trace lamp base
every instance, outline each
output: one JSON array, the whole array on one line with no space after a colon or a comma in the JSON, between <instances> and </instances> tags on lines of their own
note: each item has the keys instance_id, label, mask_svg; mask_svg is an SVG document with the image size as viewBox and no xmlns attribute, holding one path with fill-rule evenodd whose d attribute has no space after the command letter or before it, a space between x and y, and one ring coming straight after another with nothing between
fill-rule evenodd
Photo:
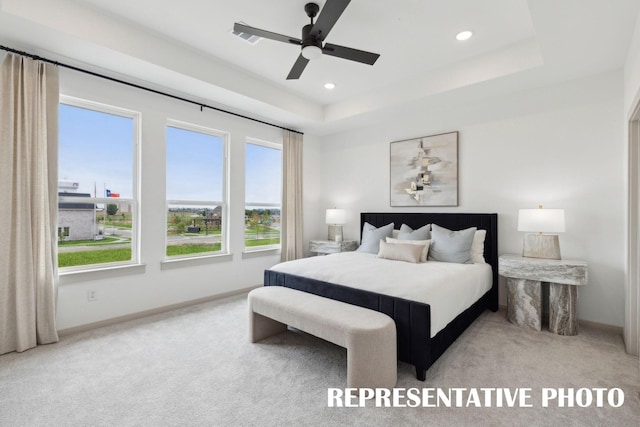
<instances>
[{"instance_id":1,"label":"lamp base","mask_svg":"<svg viewBox=\"0 0 640 427\"><path fill-rule=\"evenodd\" d=\"M523 256L526 257L552 259L561 260L559 244L559 240L557 235L546 235L530 233L525 234L523 249Z\"/></svg>"},{"instance_id":2,"label":"lamp base","mask_svg":"<svg viewBox=\"0 0 640 427\"><path fill-rule=\"evenodd\" d=\"M343 229L342 225L329 225L328 228L328 240L331 241L342 242L343 238L343 233L342 229Z\"/></svg>"}]
</instances>

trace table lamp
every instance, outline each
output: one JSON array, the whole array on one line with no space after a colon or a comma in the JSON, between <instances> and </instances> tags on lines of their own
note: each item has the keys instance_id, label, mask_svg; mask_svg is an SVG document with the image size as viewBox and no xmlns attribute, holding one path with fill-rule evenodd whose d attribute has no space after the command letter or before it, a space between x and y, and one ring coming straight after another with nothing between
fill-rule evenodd
<instances>
[{"instance_id":1,"label":"table lamp","mask_svg":"<svg viewBox=\"0 0 640 427\"><path fill-rule=\"evenodd\" d=\"M327 209L326 214L325 221L328 226L328 240L332 241L341 242L343 239L343 229L342 225L345 224L345 211L342 209L332 208L334 209Z\"/></svg>"},{"instance_id":2,"label":"table lamp","mask_svg":"<svg viewBox=\"0 0 640 427\"><path fill-rule=\"evenodd\" d=\"M542 234L545 233L551 233L564 232L565 228L564 209L543 209L541 204L538 209L520 209L518 219L518 231L523 231L528 233L524 236L523 253L524 257L555 259L561 259L558 234Z\"/></svg>"}]
</instances>

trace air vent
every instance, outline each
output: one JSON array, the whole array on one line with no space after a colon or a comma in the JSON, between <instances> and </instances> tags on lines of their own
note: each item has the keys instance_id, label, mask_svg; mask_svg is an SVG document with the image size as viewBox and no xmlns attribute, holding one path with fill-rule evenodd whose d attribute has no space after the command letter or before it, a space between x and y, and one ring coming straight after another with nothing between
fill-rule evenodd
<instances>
[{"instance_id":1,"label":"air vent","mask_svg":"<svg viewBox=\"0 0 640 427\"><path fill-rule=\"evenodd\" d=\"M249 43L249 44L254 45L261 40L262 40L262 37L257 36L250 34L242 32L237 32L232 29L229 31L234 35L241 38L242 39ZM240 22L241 24L246 25L248 25L247 24L241 21Z\"/></svg>"}]
</instances>

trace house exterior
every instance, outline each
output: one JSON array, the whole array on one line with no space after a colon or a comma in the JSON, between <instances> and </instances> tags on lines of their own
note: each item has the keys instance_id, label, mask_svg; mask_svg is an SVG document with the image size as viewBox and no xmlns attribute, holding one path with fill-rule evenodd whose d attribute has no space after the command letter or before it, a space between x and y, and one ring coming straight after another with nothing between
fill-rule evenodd
<instances>
[{"instance_id":1,"label":"house exterior","mask_svg":"<svg viewBox=\"0 0 640 427\"><path fill-rule=\"evenodd\" d=\"M70 240L93 240L97 232L97 228L95 220L95 203L69 203L60 202L58 205L58 239L67 241ZM90 193L77 193L59 192L58 197L90 197Z\"/></svg>"}]
</instances>

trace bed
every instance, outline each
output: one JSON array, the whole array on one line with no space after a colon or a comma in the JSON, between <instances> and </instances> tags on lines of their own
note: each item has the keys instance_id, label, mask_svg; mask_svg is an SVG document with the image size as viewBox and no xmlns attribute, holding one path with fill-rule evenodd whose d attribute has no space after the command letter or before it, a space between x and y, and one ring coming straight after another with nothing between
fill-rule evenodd
<instances>
[{"instance_id":1,"label":"bed","mask_svg":"<svg viewBox=\"0 0 640 427\"><path fill-rule=\"evenodd\" d=\"M398 229L403 223L416 230L426 224L436 224L451 230L461 230L471 227L483 228L487 232L484 242L484 255L488 277L489 283L485 292L469 305L444 325L438 325L442 320L440 302L432 307L429 299L408 297L398 292L391 292L382 285L377 285L369 290L347 286L305 276L302 272L294 274L284 271L278 271L278 265L264 272L265 286L283 286L364 307L385 313L395 320L397 331L398 359L415 366L417 379L425 381L426 371L483 311L487 309L494 311L498 310L497 214L443 213L361 213L361 231L365 222L379 228L393 222ZM304 267L312 270L311 266L303 264L313 261L299 260ZM438 332L432 335L432 328Z\"/></svg>"}]
</instances>

